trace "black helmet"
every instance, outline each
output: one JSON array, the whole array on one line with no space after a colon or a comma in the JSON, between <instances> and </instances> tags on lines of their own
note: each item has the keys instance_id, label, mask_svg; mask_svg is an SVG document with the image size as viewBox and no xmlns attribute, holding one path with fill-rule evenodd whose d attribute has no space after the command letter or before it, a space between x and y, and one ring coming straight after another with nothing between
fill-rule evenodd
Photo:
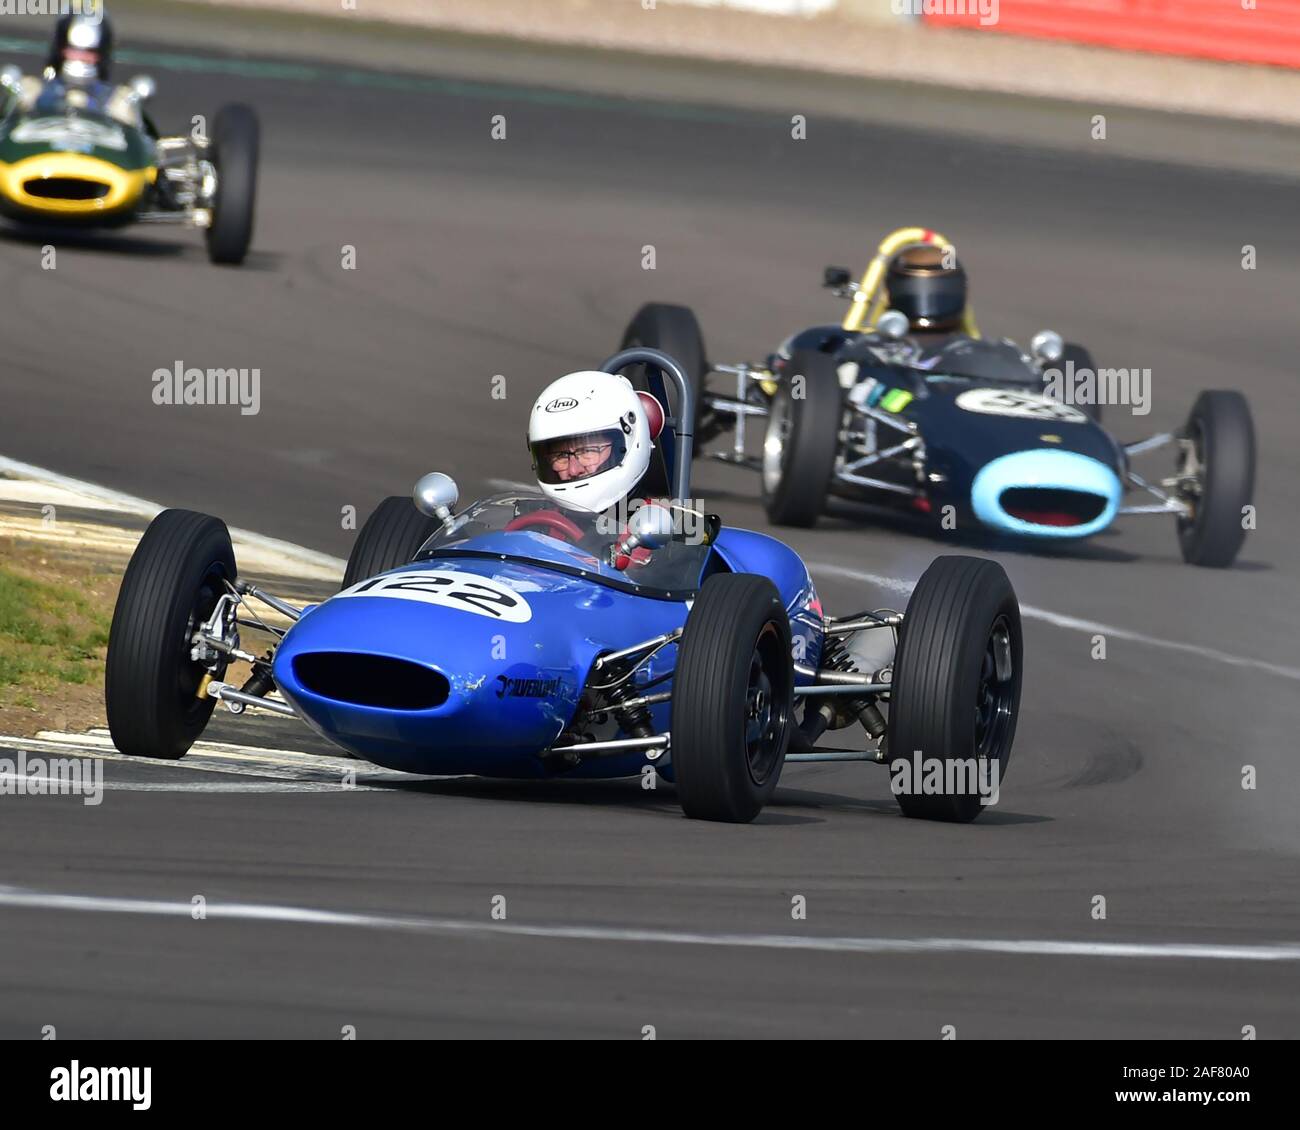
<instances>
[{"instance_id":1,"label":"black helmet","mask_svg":"<svg viewBox=\"0 0 1300 1130\"><path fill-rule=\"evenodd\" d=\"M905 248L894 257L889 266L885 282L890 306L906 315L913 331L929 332L953 330L960 326L967 304L967 281L964 269L952 256L951 250L928 244L919 244Z\"/></svg>"},{"instance_id":2,"label":"black helmet","mask_svg":"<svg viewBox=\"0 0 1300 1130\"><path fill-rule=\"evenodd\" d=\"M95 80L106 81L110 74L113 36L111 25L100 4L97 15L65 15L58 20L47 64L62 78L76 82Z\"/></svg>"}]
</instances>

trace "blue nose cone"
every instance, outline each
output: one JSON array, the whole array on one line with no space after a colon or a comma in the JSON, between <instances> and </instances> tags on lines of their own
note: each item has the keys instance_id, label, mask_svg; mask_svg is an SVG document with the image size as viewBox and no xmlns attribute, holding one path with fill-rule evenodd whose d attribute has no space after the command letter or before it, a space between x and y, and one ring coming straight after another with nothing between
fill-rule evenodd
<instances>
[{"instance_id":1,"label":"blue nose cone","mask_svg":"<svg viewBox=\"0 0 1300 1130\"><path fill-rule=\"evenodd\" d=\"M545 772L537 754L550 746L572 716L595 646L557 632L533 633L534 622L506 623L479 615L405 599L340 595L309 611L290 629L277 650L273 668L279 692L313 728L334 743L367 760L390 768L417 773L540 776ZM537 620L545 618L544 594L530 594Z\"/></svg>"},{"instance_id":2,"label":"blue nose cone","mask_svg":"<svg viewBox=\"0 0 1300 1130\"><path fill-rule=\"evenodd\" d=\"M1014 534L1058 538L1078 538L1094 534L1111 523L1118 508L1123 488L1115 472L1100 461L1074 452L1055 450L1027 450L1006 455L990 461L976 474L971 487L971 505L977 518L988 527Z\"/></svg>"}]
</instances>

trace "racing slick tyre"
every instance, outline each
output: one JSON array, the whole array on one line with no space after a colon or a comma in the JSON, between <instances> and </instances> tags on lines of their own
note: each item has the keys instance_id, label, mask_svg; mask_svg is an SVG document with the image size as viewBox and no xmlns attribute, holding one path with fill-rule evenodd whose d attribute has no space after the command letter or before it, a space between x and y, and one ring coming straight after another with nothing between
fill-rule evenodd
<instances>
[{"instance_id":1,"label":"racing slick tyre","mask_svg":"<svg viewBox=\"0 0 1300 1130\"><path fill-rule=\"evenodd\" d=\"M417 510L410 496L390 496L375 509L360 530L349 556L342 584L343 589L410 562L425 541L441 527L438 519L426 515Z\"/></svg>"},{"instance_id":2,"label":"racing slick tyre","mask_svg":"<svg viewBox=\"0 0 1300 1130\"><path fill-rule=\"evenodd\" d=\"M696 453L700 444L718 434L720 425L715 413L704 404L704 381L709 369L706 359L702 332L694 312L689 307L659 303L644 304L625 329L621 348L642 347L656 349L668 354L681 366L690 384L696 411L694 435ZM645 376L632 376L633 385L641 391L650 391ZM671 407L664 404L666 412Z\"/></svg>"},{"instance_id":3,"label":"racing slick tyre","mask_svg":"<svg viewBox=\"0 0 1300 1130\"><path fill-rule=\"evenodd\" d=\"M125 571L112 620L106 659L105 700L109 730L117 750L126 755L162 759L180 759L200 735L214 710L215 700L197 695L208 669L191 658L191 637L199 625L211 616L219 598L238 577L229 531L222 520L192 511L173 509L161 512L148 526ZM219 680L226 670L224 661L211 673Z\"/></svg>"},{"instance_id":4,"label":"racing slick tyre","mask_svg":"<svg viewBox=\"0 0 1300 1130\"><path fill-rule=\"evenodd\" d=\"M981 812L983 797L995 797L1008 763L1016 727L1021 691L1023 647L1018 599L1002 567L992 561L964 556L939 556L920 578L907 606L894 663L887 739L892 789L905 816L952 822L970 822ZM942 780L934 783L935 770L942 770Z\"/></svg>"},{"instance_id":5,"label":"racing slick tyre","mask_svg":"<svg viewBox=\"0 0 1300 1130\"><path fill-rule=\"evenodd\" d=\"M679 645L671 703L671 760L679 800L687 818L737 823L752 821L775 792L789 743L793 714L793 667L790 624L778 591L768 578L750 574L719 574L706 579L693 605Z\"/></svg>"},{"instance_id":6,"label":"racing slick tyre","mask_svg":"<svg viewBox=\"0 0 1300 1130\"><path fill-rule=\"evenodd\" d=\"M818 351L794 351L785 370L791 377L780 384L770 406L761 462L761 490L767 516L774 524L793 527L812 527L824 508L839 446L839 434L843 416L843 396L834 358ZM793 382L803 376L803 396L796 396Z\"/></svg>"},{"instance_id":7,"label":"racing slick tyre","mask_svg":"<svg viewBox=\"0 0 1300 1130\"><path fill-rule=\"evenodd\" d=\"M255 112L249 106L235 104L222 107L215 120L209 150L210 158L217 171L217 186L211 223L205 234L210 261L216 264L240 264L245 258L252 236L259 154L260 128Z\"/></svg>"},{"instance_id":8,"label":"racing slick tyre","mask_svg":"<svg viewBox=\"0 0 1300 1130\"><path fill-rule=\"evenodd\" d=\"M1256 458L1254 428L1247 400L1237 391L1203 391L1195 402L1185 429L1180 477L1191 484L1181 497L1192 506L1191 516L1178 519L1178 536L1184 561L1194 565L1223 568L1232 564L1246 539L1245 510L1253 497Z\"/></svg>"},{"instance_id":9,"label":"racing slick tyre","mask_svg":"<svg viewBox=\"0 0 1300 1130\"><path fill-rule=\"evenodd\" d=\"M1073 362L1073 371L1078 372L1084 370L1096 374L1095 366L1091 355L1087 349L1075 343L1066 343L1062 356L1058 364L1063 373L1069 371L1068 366ZM1102 418L1102 405L1098 402L1087 404L1079 404L1074 406L1099 425Z\"/></svg>"}]
</instances>

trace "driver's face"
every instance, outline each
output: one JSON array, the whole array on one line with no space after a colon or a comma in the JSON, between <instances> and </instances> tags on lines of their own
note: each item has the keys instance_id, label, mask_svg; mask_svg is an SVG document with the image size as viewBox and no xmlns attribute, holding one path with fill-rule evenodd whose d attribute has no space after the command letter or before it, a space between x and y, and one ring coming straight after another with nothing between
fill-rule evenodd
<instances>
[{"instance_id":1,"label":"driver's face","mask_svg":"<svg viewBox=\"0 0 1300 1130\"><path fill-rule=\"evenodd\" d=\"M548 449L546 459L559 481L571 481L588 477L602 470L610 459L613 447L612 441L598 436L572 437L554 441Z\"/></svg>"}]
</instances>

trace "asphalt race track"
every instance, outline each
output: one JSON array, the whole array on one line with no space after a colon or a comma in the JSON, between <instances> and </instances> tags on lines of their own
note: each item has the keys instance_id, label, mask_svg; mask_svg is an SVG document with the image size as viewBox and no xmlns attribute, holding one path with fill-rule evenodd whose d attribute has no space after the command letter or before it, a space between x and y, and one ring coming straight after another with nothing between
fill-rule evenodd
<instances>
[{"instance_id":1,"label":"asphalt race track","mask_svg":"<svg viewBox=\"0 0 1300 1130\"><path fill-rule=\"evenodd\" d=\"M264 120L263 171L255 251L242 271L210 267L197 234L155 229L84 238L0 231L4 363L0 368L0 453L346 557L343 507L367 509L432 468L454 473L466 498L528 475L525 418L537 390L560 374L603 361L638 304L652 298L695 306L715 360L760 360L791 329L841 314L818 284L824 263L860 267L884 230L912 221L940 229L960 243L983 329L1024 339L1045 325L1088 344L1101 364L1153 369L1150 416L1108 415L1122 439L1179 424L1200 388L1241 387L1252 401L1260 445L1258 528L1231 572L1182 565L1170 520L1130 518L1086 547L1042 552L922 536L902 524L843 511L789 540L815 565L829 610L893 605L936 553L987 552L1005 564L1028 612L1025 709L1000 805L969 827L908 822L898 814L883 769L858 765L790 766L773 805L750 827L684 821L670 791L620 784L383 781L359 790L236 787L272 777L109 761L106 802L9 800L0 823L0 1036L224 1036L485 1036L758 1036L995 1037L1179 1037L1300 1037L1300 788L1297 784L1300 376L1293 347L1300 250L1292 181L1110 158L1104 148L1068 154L812 117L806 141L791 140L789 115L649 104L515 87L298 67L233 75L217 58L207 67L156 66L159 125L176 131L228 99L255 104ZM176 364L261 369L261 410L155 406L151 373ZM695 488L734 525L766 528L752 477L703 462ZM57 269L39 269L44 243L57 245ZM187 913L197 894L212 908L204 922ZM1245 244L1258 247L1258 270L1241 269ZM506 139L491 139L492 115L505 115ZM489 917L495 895L507 900L505 922ZM1258 789L1241 788L1244 765L1256 767Z\"/></svg>"}]
</instances>

